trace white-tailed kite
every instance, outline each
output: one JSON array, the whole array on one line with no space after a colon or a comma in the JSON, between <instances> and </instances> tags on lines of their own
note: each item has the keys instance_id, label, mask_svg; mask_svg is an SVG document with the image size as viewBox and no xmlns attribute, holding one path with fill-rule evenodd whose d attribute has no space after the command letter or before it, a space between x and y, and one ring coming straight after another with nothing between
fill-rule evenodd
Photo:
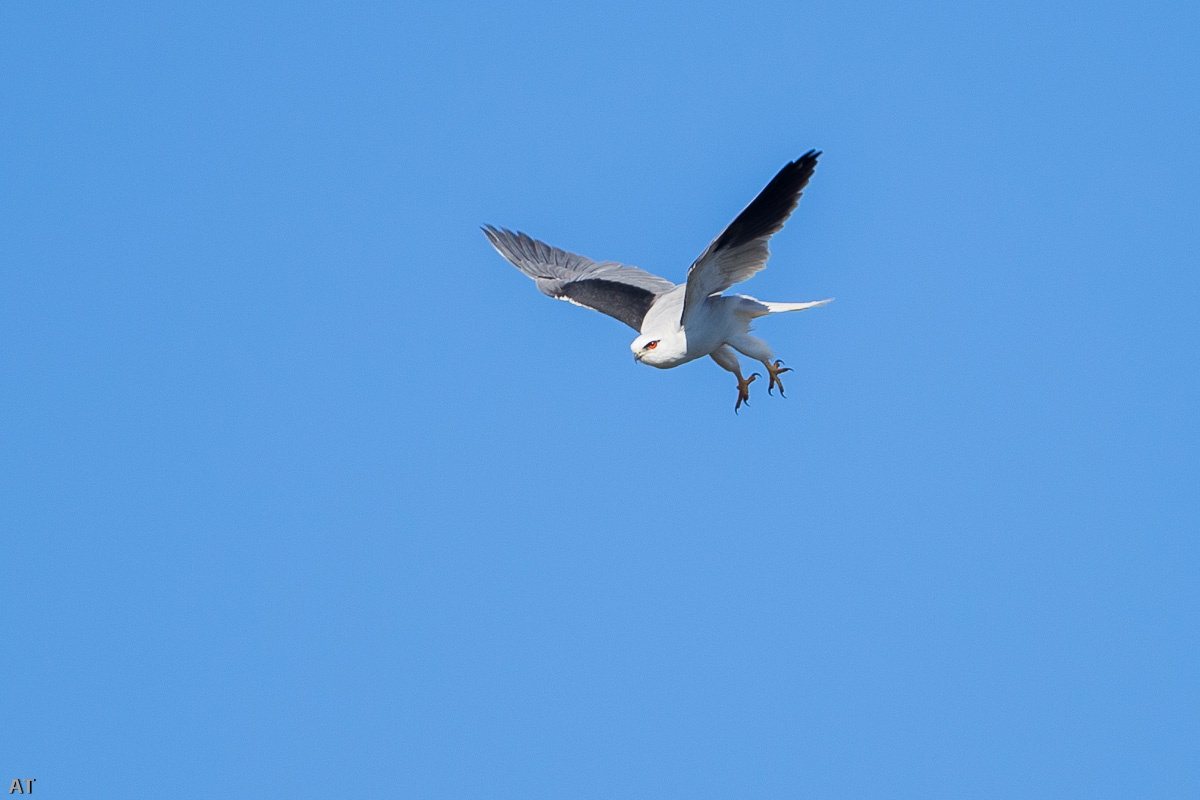
<instances>
[{"instance_id":1,"label":"white-tailed kite","mask_svg":"<svg viewBox=\"0 0 1200 800\"><path fill-rule=\"evenodd\" d=\"M636 361L665 370L707 355L737 377L738 398L734 410L749 399L749 386L759 373L743 378L736 351L763 363L769 375L769 395L777 384L783 397L780 374L789 370L773 354L766 342L750 335L752 320L769 314L808 309L833 300L793 303L764 302L745 295L726 296L721 293L763 269L769 256L768 239L781 228L795 208L821 153L813 150L783 167L761 192L707 248L688 270L686 282L679 285L637 268L613 262L599 262L544 244L524 234L485 225L483 231L498 253L535 281L543 294L599 311L622 321L641 334L630 344Z\"/></svg>"}]
</instances>

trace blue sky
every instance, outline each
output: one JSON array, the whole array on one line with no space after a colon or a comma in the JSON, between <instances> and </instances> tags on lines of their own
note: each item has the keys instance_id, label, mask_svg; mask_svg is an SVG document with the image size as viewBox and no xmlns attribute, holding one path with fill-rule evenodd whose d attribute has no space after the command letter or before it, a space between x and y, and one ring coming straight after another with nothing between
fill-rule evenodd
<instances>
[{"instance_id":1,"label":"blue sky","mask_svg":"<svg viewBox=\"0 0 1200 800\"><path fill-rule=\"evenodd\" d=\"M261 796L450 797L1195 797L1200 788L1200 503L1197 499L1200 77L1194 3L545 4L405 6L385 3L7 4L0 7L0 444L3 580L0 780L34 777L44 797L208 797L220 787ZM785 162L813 147L825 153L795 216L773 243L772 264L743 290L774 301L838 298L830 307L761 321L758 329L793 370L784 401L755 384L751 406L735 417L733 379L707 360L663 373L631 363L629 330L609 318L547 299L486 245L479 224L505 225L598 259L622 260L674 279Z\"/></svg>"}]
</instances>

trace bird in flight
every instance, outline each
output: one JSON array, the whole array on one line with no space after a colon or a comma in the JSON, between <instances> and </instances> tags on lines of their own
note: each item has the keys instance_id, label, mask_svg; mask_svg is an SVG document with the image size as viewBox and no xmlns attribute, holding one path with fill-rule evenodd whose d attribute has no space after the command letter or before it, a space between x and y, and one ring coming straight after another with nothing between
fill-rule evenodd
<instances>
[{"instance_id":1,"label":"bird in flight","mask_svg":"<svg viewBox=\"0 0 1200 800\"><path fill-rule=\"evenodd\" d=\"M769 376L768 394L777 386L784 396L780 374L789 371L763 340L750 335L752 320L769 314L803 310L825 304L834 299L796 303L765 302L746 295L723 295L724 291L764 269L769 256L768 241L788 220L816 167L819 151L811 151L784 166L758 195L703 252L689 268L685 283L679 285L640 269L610 261L598 262L548 245L523 234L487 225L482 230L498 253L531 278L545 295L603 312L640 332L630 345L636 361L665 370L707 356L737 377L736 411L749 400L749 385L760 375L756 372L744 379L737 352L762 363Z\"/></svg>"}]
</instances>

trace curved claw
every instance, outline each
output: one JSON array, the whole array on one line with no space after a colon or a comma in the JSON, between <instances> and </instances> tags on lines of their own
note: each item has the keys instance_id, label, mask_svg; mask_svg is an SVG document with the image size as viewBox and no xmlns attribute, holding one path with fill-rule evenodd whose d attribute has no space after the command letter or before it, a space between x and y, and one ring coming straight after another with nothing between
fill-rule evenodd
<instances>
[{"instance_id":1,"label":"curved claw","mask_svg":"<svg viewBox=\"0 0 1200 800\"><path fill-rule=\"evenodd\" d=\"M744 380L739 376L738 381L738 398L735 407L735 415L743 402L748 405L749 397L749 385L760 375L757 373L752 373L749 377Z\"/></svg>"},{"instance_id":2,"label":"curved claw","mask_svg":"<svg viewBox=\"0 0 1200 800\"><path fill-rule=\"evenodd\" d=\"M779 358L772 364L766 364L770 377L768 391L769 395L777 384L780 390L781 397L786 397L783 385L779 375L785 372L792 371L791 368L781 367L783 363Z\"/></svg>"}]
</instances>

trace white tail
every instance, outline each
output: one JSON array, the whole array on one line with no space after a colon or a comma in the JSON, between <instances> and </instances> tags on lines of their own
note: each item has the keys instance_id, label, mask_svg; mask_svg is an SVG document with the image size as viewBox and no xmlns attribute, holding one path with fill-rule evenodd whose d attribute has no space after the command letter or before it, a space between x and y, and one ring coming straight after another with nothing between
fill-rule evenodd
<instances>
[{"instance_id":1,"label":"white tail","mask_svg":"<svg viewBox=\"0 0 1200 800\"><path fill-rule=\"evenodd\" d=\"M816 301L800 303L783 303L760 301L768 308L767 313L776 313L805 310L832 302L834 298L829 298L820 301Z\"/></svg>"}]
</instances>

